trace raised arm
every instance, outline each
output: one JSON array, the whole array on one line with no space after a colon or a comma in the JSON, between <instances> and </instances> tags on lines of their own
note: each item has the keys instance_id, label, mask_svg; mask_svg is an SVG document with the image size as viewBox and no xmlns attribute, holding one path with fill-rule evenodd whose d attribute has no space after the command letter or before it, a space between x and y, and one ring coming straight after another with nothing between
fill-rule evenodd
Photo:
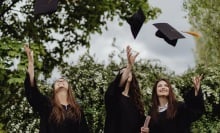
<instances>
[{"instance_id":1,"label":"raised arm","mask_svg":"<svg viewBox=\"0 0 220 133\"><path fill-rule=\"evenodd\" d=\"M191 90L185 98L185 103L186 107L187 111L186 109L188 119L192 122L195 121L201 117L205 110L204 103L204 101L202 91L200 88L201 87L201 83L202 75L194 77L193 76L192 82L193 80L194 90Z\"/></svg>"},{"instance_id":2,"label":"raised arm","mask_svg":"<svg viewBox=\"0 0 220 133\"><path fill-rule=\"evenodd\" d=\"M128 78L131 71L136 58L139 54L139 53L134 54L136 55L132 55L132 50L130 46L127 46L126 50L128 63L127 62L127 67L125 69L121 70L122 76L120 80L120 87L123 86Z\"/></svg>"},{"instance_id":3,"label":"raised arm","mask_svg":"<svg viewBox=\"0 0 220 133\"><path fill-rule=\"evenodd\" d=\"M107 110L111 110L114 109L114 106L117 101L117 94L121 94L123 86L128 78L129 76L130 71L131 73L132 65L133 65L136 58L139 53L135 54L137 55L132 55L130 46L127 46L126 50L127 54L128 62L127 67L121 70L120 71L117 75L113 82L111 82L105 94L105 102L106 108Z\"/></svg>"},{"instance_id":4,"label":"raised arm","mask_svg":"<svg viewBox=\"0 0 220 133\"><path fill-rule=\"evenodd\" d=\"M29 45L28 47L26 44L24 48L27 55L28 61L28 67L27 71L29 75L30 80L30 84L32 88L34 85L34 64L33 51L31 51L31 48L30 50Z\"/></svg>"},{"instance_id":5,"label":"raised arm","mask_svg":"<svg viewBox=\"0 0 220 133\"><path fill-rule=\"evenodd\" d=\"M25 94L27 98L28 101L35 111L39 112L39 113L43 112L43 109L48 105L49 99L45 96L41 94L37 87L35 78L34 77L34 62L33 53L30 48L29 48L26 44L24 48L27 55L28 61L28 67L26 77L24 82L25 90Z\"/></svg>"}]
</instances>

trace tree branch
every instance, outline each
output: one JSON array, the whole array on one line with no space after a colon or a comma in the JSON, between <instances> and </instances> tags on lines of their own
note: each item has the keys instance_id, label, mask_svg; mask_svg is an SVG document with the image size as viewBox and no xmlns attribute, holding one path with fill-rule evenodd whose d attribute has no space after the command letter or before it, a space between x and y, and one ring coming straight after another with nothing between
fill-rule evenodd
<instances>
[{"instance_id":1,"label":"tree branch","mask_svg":"<svg viewBox=\"0 0 220 133\"><path fill-rule=\"evenodd\" d=\"M0 18L3 17L4 14L12 8L10 7L12 7L20 0L12 0L12 4L10 5L4 10L2 12L0 15ZM0 3L1 6L4 0L2 0Z\"/></svg>"}]
</instances>

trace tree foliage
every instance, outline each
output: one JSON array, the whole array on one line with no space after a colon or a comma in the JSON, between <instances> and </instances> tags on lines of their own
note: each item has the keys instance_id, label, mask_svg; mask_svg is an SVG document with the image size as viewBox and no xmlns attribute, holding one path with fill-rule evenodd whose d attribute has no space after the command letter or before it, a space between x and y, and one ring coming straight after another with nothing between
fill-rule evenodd
<instances>
[{"instance_id":1,"label":"tree foliage","mask_svg":"<svg viewBox=\"0 0 220 133\"><path fill-rule=\"evenodd\" d=\"M6 131L7 132L38 132L39 122L38 114L34 113L24 96L24 92L23 83L26 71L27 60L23 50L23 45L25 41L30 40L35 57L35 63L36 77L45 77L38 80L38 85L42 93L49 95L51 94L50 84L45 82L48 77L51 77L51 72L56 65L62 73L62 75L67 77L70 81L78 101L84 110L91 132L97 133L103 131L105 117L104 94L109 84L114 78L119 68L125 66L126 61L123 57L123 52L119 55L110 54L110 64L99 64L88 52L83 55L76 64L68 64L62 61L70 52L74 52L79 46L84 46L89 47L90 34L96 32L101 33L101 26L106 28L106 20L112 20L116 14L120 17L121 21L125 20L125 16L129 16L141 6L149 19L153 19L158 14L158 9L150 7L145 0L137 1L134 0L130 1L88 1L69 1L61 0L59 5L58 10L55 14L43 16L33 16L33 5L32 1L18 0L9 1L3 0L0 3L0 34L1 38L0 43L0 98L1 110L0 119L0 132ZM154 81L160 77L164 77L169 78L179 99L183 98L185 92L192 88L191 77L196 74L204 73L205 75L202 84L202 89L204 93L206 112L201 119L193 124L191 131L205 133L207 132L216 133L220 131L220 107L219 103L220 85L220 74L219 63L217 60L218 55L216 51L220 47L217 47L218 41L215 36L219 34L219 28L214 23L214 15L216 15L216 21L219 16L214 11L219 11L218 0L213 6L213 10L206 8L211 6L209 2L196 0L190 0L191 3L185 7L195 12L189 12L191 19L191 23L194 23L194 27L200 31L204 36L199 41L204 42L204 49L208 50L209 55L211 49L213 56L206 55L203 61L210 62L209 65L199 65L179 77L170 72L158 62L140 59L135 65L134 69L140 84L146 111L147 112L151 103L151 91ZM117 55L120 60L119 64L112 58ZM61 39L54 35L61 34ZM209 16L209 10L212 14L213 18ZM194 15L200 12L199 11L203 13L199 15ZM193 22L198 19L200 23ZM194 21L192 16L197 17ZM47 43L51 43L51 45L44 45ZM48 46L53 48L48 50ZM212 18L211 20L204 18ZM205 36L210 35L210 37Z\"/></svg>"},{"instance_id":2,"label":"tree foliage","mask_svg":"<svg viewBox=\"0 0 220 133\"><path fill-rule=\"evenodd\" d=\"M219 38L220 34L220 6L220 1L218 0L212 0L208 1L204 0L185 0L184 6L188 13L189 23L193 26L192 28L198 31L202 34L202 37L197 40L197 47L196 49L197 53L197 57L198 63L207 63L205 64L219 63L220 61L220 45L219 47L220 42Z\"/></svg>"},{"instance_id":3,"label":"tree foliage","mask_svg":"<svg viewBox=\"0 0 220 133\"><path fill-rule=\"evenodd\" d=\"M220 74L219 65L207 66L203 65L199 65L195 68L187 71L182 76L177 76L170 72L157 61L140 59L142 60L137 61L133 69L135 72L139 81L145 107L145 113L147 113L151 104L151 95L153 83L160 77L164 77L170 79L175 92L178 96L179 100L183 99L185 92L192 88L192 84L191 77L195 75L203 73L204 77L202 84L202 89L204 93L206 112L201 119L193 124L192 129L193 132L199 132L203 133L210 132L214 133L220 131L219 122L220 115L219 97L220 87L219 89L220 81ZM97 63L91 55L87 52L79 58L78 62L69 65L65 64L59 68L63 76L67 77L72 86L78 101L83 109L91 132L97 133L103 131L105 116L104 95L109 84L115 77L118 71L118 69L126 65L126 60L123 58L124 50L119 55L115 55L120 59L120 63L115 62L115 57L111 55L109 57L110 63L106 65L106 64ZM10 132L39 132L39 118L38 114L34 113L24 96L23 83L19 83L13 84L5 82L0 82L8 84L1 84L1 91L7 89L9 93L4 93L1 97L8 97L7 102L1 100L3 106L1 109L2 113L1 116L0 123L4 123L3 129ZM50 84L46 83L44 79L42 80L38 79L38 85L42 93L50 96L51 92ZM20 73L25 75L25 70L21 70ZM41 65L35 67L38 71ZM39 75L40 70L35 73ZM23 82L23 77L19 79ZM25 55L21 54L21 58ZM22 60L25 62L26 63L26 60ZM213 128L206 128L211 127Z\"/></svg>"},{"instance_id":4,"label":"tree foliage","mask_svg":"<svg viewBox=\"0 0 220 133\"><path fill-rule=\"evenodd\" d=\"M12 132L37 132L36 124L40 121L33 118L35 118L30 107L27 103L23 93L23 83L27 61L23 51L23 43L29 43L34 52L35 58L35 63L36 77L43 76L42 82L49 78L53 69L57 66L66 68L68 64L63 61L63 58L68 57L69 54L75 52L79 47L83 46L88 48L89 46L90 35L94 33L102 33L103 28L107 29L106 23L113 20L116 15L119 19L119 24L121 24L126 18L131 16L138 8L142 8L147 18L146 21L147 21L156 17L160 11L159 9L150 7L146 0L134 1L127 1L121 0L117 1L101 0L91 1L87 0L81 1L82 0L73 1L63 0L59 1L57 12L49 15L37 16L33 14L33 1L25 0L1 0L0 3L0 55L0 69L1 73L0 78L1 87L0 88L1 104L0 131L2 128ZM44 83L41 88L48 88ZM45 89L41 92L47 92L49 89Z\"/></svg>"},{"instance_id":5,"label":"tree foliage","mask_svg":"<svg viewBox=\"0 0 220 133\"><path fill-rule=\"evenodd\" d=\"M112 21L116 15L119 19L119 24L122 24L128 16L129 17L141 7L146 15L146 21L157 17L157 16L160 11L158 8L153 8L149 6L147 0L140 0L138 1L134 0L130 1L122 0L79 0L59 0L57 12L49 15L34 15L34 11L33 6L34 2L29 0L2 0L0 4L1 5L0 12L0 37L9 37L23 42L32 43L47 46L47 52L44 57L45 64L50 68L57 64L61 64L63 57L68 55L76 50L81 46L88 47L90 46L89 42L91 33L102 33L103 28L107 29L106 21Z\"/></svg>"},{"instance_id":6,"label":"tree foliage","mask_svg":"<svg viewBox=\"0 0 220 133\"><path fill-rule=\"evenodd\" d=\"M0 93L1 101L0 99L1 109L1 114L0 119L1 117L0 123L4 123L3 128L7 127L11 127L9 131L18 131L18 129L28 128L27 124L24 120L29 118L30 117L22 113L15 111L20 109L20 110L24 112L28 111L28 112L32 111L31 109L26 107L27 103L24 99L23 89L23 85L25 74L27 61L23 49L23 43L7 38L3 38L0 42L0 55L1 53L0 62ZM32 45L32 49L36 51L35 52L36 57L38 57L40 52L43 53L43 50L42 46L38 45ZM39 61L35 63L36 69L37 70L42 67L42 62ZM20 124L15 126L15 123Z\"/></svg>"},{"instance_id":7,"label":"tree foliage","mask_svg":"<svg viewBox=\"0 0 220 133\"><path fill-rule=\"evenodd\" d=\"M178 88L181 88L181 94L184 94L185 91L188 90L193 87L191 83L192 78L189 78L196 74L203 74L203 78L204 77L202 81L201 88L204 94L205 103L205 107L206 109L205 114L199 121L195 122L193 126L192 127L192 131L196 133L199 132L208 133L206 132L214 133L218 133L220 130L220 121L219 123L220 115L220 103L219 105L220 99L220 73L219 64L213 64L209 66L198 64L195 69L189 70L186 73L180 77L176 78L175 84L176 84Z\"/></svg>"},{"instance_id":8,"label":"tree foliage","mask_svg":"<svg viewBox=\"0 0 220 133\"><path fill-rule=\"evenodd\" d=\"M196 126L198 130L193 130L196 132L205 132L218 133L220 130L219 113L220 115L219 100L219 78L220 48L219 44L220 42L219 38L220 32L220 13L219 15L220 9L220 1L216 0L207 1L203 0L185 0L184 7L188 13L188 17L193 29L199 31L203 37L196 39L196 54L197 64L205 64L200 66L200 72L205 74L204 82L203 86L205 90L206 96L206 108L207 112L200 122L197 122ZM203 128L207 126L209 128Z\"/></svg>"}]
</instances>

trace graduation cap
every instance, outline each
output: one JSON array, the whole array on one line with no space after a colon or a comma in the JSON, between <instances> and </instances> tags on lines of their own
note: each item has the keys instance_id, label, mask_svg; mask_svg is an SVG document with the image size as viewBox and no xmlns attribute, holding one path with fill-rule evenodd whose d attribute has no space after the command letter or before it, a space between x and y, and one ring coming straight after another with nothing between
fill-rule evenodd
<instances>
[{"instance_id":1,"label":"graduation cap","mask_svg":"<svg viewBox=\"0 0 220 133\"><path fill-rule=\"evenodd\" d=\"M35 0L34 7L34 14L37 15L46 14L50 14L56 11L57 10L58 0Z\"/></svg>"},{"instance_id":2,"label":"graduation cap","mask_svg":"<svg viewBox=\"0 0 220 133\"><path fill-rule=\"evenodd\" d=\"M127 21L130 26L132 34L134 38L134 40L137 36L146 18L146 17L143 12L141 8L139 8L139 10L129 18L127 18Z\"/></svg>"},{"instance_id":3,"label":"graduation cap","mask_svg":"<svg viewBox=\"0 0 220 133\"><path fill-rule=\"evenodd\" d=\"M167 23L156 23L154 24L153 24L158 30L155 35L158 37L162 38L169 44L175 47L178 39L185 38L185 36L184 36L178 31L170 25Z\"/></svg>"}]
</instances>

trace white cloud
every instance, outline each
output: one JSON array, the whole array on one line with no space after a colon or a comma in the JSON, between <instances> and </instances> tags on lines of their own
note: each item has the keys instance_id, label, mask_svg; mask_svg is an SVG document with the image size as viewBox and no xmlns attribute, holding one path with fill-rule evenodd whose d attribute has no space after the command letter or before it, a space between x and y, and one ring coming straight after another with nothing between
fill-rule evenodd
<instances>
[{"instance_id":1,"label":"white cloud","mask_svg":"<svg viewBox=\"0 0 220 133\"><path fill-rule=\"evenodd\" d=\"M152 20L144 24L141 29L136 39L134 41L132 34L130 30L130 26L125 22L123 26L118 25L117 19L112 22L108 22L108 31L103 30L103 34L101 35L98 34L92 35L90 53L95 54L98 61L107 61L109 53L116 49L111 46L114 36L116 39L116 44L119 48L124 49L128 44L135 50L141 52L138 58L149 59L159 59L162 65L167 66L169 70L175 71L176 74L181 74L189 68L195 67L195 62L193 50L195 46L195 43L193 37L185 35L186 39L179 39L177 43L176 48L168 44L162 39L155 36L155 32L158 30L151 24L156 23L164 22L168 23L180 31L189 30L190 26L187 19L185 19L186 13L182 9L182 1L166 0L149 0L149 2L152 6L161 8L162 13L156 20Z\"/></svg>"}]
</instances>

